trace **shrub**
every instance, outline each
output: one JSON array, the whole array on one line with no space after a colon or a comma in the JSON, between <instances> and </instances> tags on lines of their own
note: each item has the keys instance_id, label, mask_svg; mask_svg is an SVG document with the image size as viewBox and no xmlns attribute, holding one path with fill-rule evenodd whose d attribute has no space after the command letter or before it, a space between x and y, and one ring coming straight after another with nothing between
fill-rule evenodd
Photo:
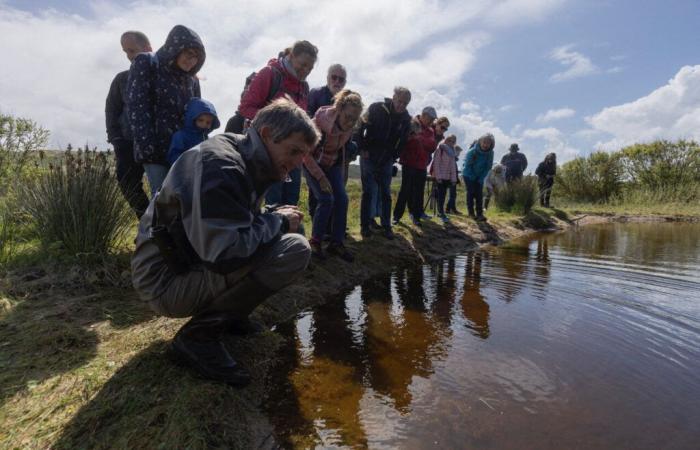
<instances>
[{"instance_id":1,"label":"shrub","mask_svg":"<svg viewBox=\"0 0 700 450\"><path fill-rule=\"evenodd\" d=\"M605 152L595 152L586 157L579 157L562 165L557 174L554 189L556 193L575 201L594 202L604 202L620 193L622 185L622 167L619 156Z\"/></svg>"},{"instance_id":2,"label":"shrub","mask_svg":"<svg viewBox=\"0 0 700 450\"><path fill-rule=\"evenodd\" d=\"M503 211L527 214L535 204L537 198L538 192L537 178L533 176L526 176L522 178L508 183L502 188L496 191L494 197L496 206Z\"/></svg>"},{"instance_id":3,"label":"shrub","mask_svg":"<svg viewBox=\"0 0 700 450\"><path fill-rule=\"evenodd\" d=\"M108 159L111 155L103 152L91 151L87 149L75 151L67 150L62 157L50 161L36 176L21 183L20 196L23 207L39 234L40 240L45 244L60 243L63 249L73 255L82 254L103 254L111 250L122 241L126 233L133 223L132 214L118 187Z\"/></svg>"},{"instance_id":4,"label":"shrub","mask_svg":"<svg viewBox=\"0 0 700 450\"><path fill-rule=\"evenodd\" d=\"M620 152L620 158L626 181L643 188L657 189L666 188L676 189L695 183L700 183L700 147L696 142L681 140L673 142L663 140L645 144L637 144L623 148Z\"/></svg>"},{"instance_id":5,"label":"shrub","mask_svg":"<svg viewBox=\"0 0 700 450\"><path fill-rule=\"evenodd\" d=\"M31 120L0 114L0 197L6 196L10 187L15 184L30 160L31 153L46 145L50 133Z\"/></svg>"}]
</instances>

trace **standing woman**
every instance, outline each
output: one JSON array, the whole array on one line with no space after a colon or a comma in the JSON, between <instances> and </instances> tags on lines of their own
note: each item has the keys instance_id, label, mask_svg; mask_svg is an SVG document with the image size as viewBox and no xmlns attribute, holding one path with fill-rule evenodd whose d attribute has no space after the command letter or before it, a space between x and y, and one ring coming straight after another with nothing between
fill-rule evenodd
<instances>
[{"instance_id":1,"label":"standing woman","mask_svg":"<svg viewBox=\"0 0 700 450\"><path fill-rule=\"evenodd\" d=\"M550 207L550 198L556 172L556 157L555 153L549 153L545 158L538 166L535 173L538 177L539 193L539 197L540 205L546 207Z\"/></svg>"},{"instance_id":2,"label":"standing woman","mask_svg":"<svg viewBox=\"0 0 700 450\"><path fill-rule=\"evenodd\" d=\"M320 259L326 259L322 244L322 240L329 221L333 217L331 241L326 250L330 254L336 255L348 262L352 262L355 258L343 245L347 220L348 200L344 182L345 158L344 147L352 135L353 130L362 112L363 107L361 95L349 90L342 90L335 96L333 105L320 107L313 118L322 135L321 142L303 161L304 174L309 188L318 201L315 213L313 217L312 234L310 241L312 255Z\"/></svg>"},{"instance_id":3,"label":"standing woman","mask_svg":"<svg viewBox=\"0 0 700 450\"><path fill-rule=\"evenodd\" d=\"M206 54L201 40L197 33L183 25L177 25L169 33L165 43L156 53L142 53L136 56L130 69L127 85L127 93L128 117L134 140L134 154L136 162L143 164L153 196L159 189L168 171L166 156L173 134L182 127L186 105L192 97L201 97L199 82L195 76L205 62Z\"/></svg>"},{"instance_id":4,"label":"standing woman","mask_svg":"<svg viewBox=\"0 0 700 450\"><path fill-rule=\"evenodd\" d=\"M465 157L462 175L464 179L467 190L467 207L469 216L479 221L485 221L486 219L483 215L483 187L484 181L493 163L495 139L491 132L480 137L472 146Z\"/></svg>"},{"instance_id":5,"label":"standing woman","mask_svg":"<svg viewBox=\"0 0 700 450\"><path fill-rule=\"evenodd\" d=\"M449 135L443 142L439 144L434 154L433 161L431 165L430 171L437 183L437 201L438 213L443 222L448 222L449 219L445 213L444 206L447 192L450 187L457 184L456 157L455 149L456 143L456 135Z\"/></svg>"}]
</instances>

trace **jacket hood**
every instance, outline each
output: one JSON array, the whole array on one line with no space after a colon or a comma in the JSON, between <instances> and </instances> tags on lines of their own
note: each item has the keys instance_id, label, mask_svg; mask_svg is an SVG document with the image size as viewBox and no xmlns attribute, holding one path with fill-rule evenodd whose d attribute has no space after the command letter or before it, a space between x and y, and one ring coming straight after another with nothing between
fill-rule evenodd
<instances>
[{"instance_id":1,"label":"jacket hood","mask_svg":"<svg viewBox=\"0 0 700 450\"><path fill-rule=\"evenodd\" d=\"M214 105L209 101L196 97L189 100L186 106L184 128L191 131L200 131L195 124L195 120L201 115L205 113L213 115L214 117L211 128L205 131L208 133L220 127L220 123Z\"/></svg>"},{"instance_id":2,"label":"jacket hood","mask_svg":"<svg viewBox=\"0 0 700 450\"><path fill-rule=\"evenodd\" d=\"M164 44L157 52L159 64L165 67L170 67L174 64L177 57L184 49L191 48L197 49L201 55L197 64L188 74L192 76L196 74L201 68L205 62L206 56L205 50L201 39L196 32L182 25L176 25L169 33Z\"/></svg>"}]
</instances>

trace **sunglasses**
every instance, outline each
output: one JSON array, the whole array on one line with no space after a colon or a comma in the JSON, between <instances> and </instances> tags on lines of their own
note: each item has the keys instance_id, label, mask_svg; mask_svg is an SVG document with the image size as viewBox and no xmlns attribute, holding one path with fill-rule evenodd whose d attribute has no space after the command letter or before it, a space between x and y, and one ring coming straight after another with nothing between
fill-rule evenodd
<instances>
[{"instance_id":1,"label":"sunglasses","mask_svg":"<svg viewBox=\"0 0 700 450\"><path fill-rule=\"evenodd\" d=\"M346 79L345 77L337 75L331 75L330 77L332 81L337 81L341 83L345 83Z\"/></svg>"}]
</instances>

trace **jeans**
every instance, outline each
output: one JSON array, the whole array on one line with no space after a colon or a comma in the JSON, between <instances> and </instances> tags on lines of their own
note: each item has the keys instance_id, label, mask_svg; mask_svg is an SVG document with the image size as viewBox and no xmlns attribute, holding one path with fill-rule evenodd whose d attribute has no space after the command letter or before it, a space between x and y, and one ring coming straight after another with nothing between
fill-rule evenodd
<instances>
[{"instance_id":1,"label":"jeans","mask_svg":"<svg viewBox=\"0 0 700 450\"><path fill-rule=\"evenodd\" d=\"M165 179L169 169L166 165L150 163L144 163L143 165L147 178L149 182L151 193L151 198L153 198L162 185L164 180Z\"/></svg>"},{"instance_id":2,"label":"jeans","mask_svg":"<svg viewBox=\"0 0 700 450\"><path fill-rule=\"evenodd\" d=\"M347 219L348 199L344 186L343 173L343 169L342 165L336 165L329 168L321 168L332 186L332 193L328 193L321 190L320 183L305 169L304 174L309 190L313 193L317 200L317 206L313 218L312 233L312 237L315 241L320 242L326 232L329 221L332 219L332 225L331 238L332 242L342 243L344 239Z\"/></svg>"},{"instance_id":3,"label":"jeans","mask_svg":"<svg viewBox=\"0 0 700 450\"><path fill-rule=\"evenodd\" d=\"M149 203L149 199L144 191L143 182L144 169L142 165L135 162L133 152L133 142L126 140L120 139L113 142L116 164L116 177L121 191L139 220L143 214Z\"/></svg>"},{"instance_id":4,"label":"jeans","mask_svg":"<svg viewBox=\"0 0 700 450\"><path fill-rule=\"evenodd\" d=\"M391 190L392 168L393 164L391 160L380 164L375 163L369 159L361 159L361 166L362 193L361 204L361 228L368 229L372 218L371 214L372 204L372 190L377 189L378 195L381 199L381 224L386 230L391 229L390 215L391 213Z\"/></svg>"},{"instance_id":5,"label":"jeans","mask_svg":"<svg viewBox=\"0 0 700 450\"><path fill-rule=\"evenodd\" d=\"M278 204L279 205L297 205L299 201L301 182L301 168L295 168L289 172L290 182L284 181L273 184L268 190L266 194L266 203L270 205Z\"/></svg>"},{"instance_id":6,"label":"jeans","mask_svg":"<svg viewBox=\"0 0 700 450\"><path fill-rule=\"evenodd\" d=\"M474 212L476 208L476 215L478 216L483 215L483 184L477 180L470 180L466 178L464 179L467 190L467 210L470 215L474 215Z\"/></svg>"},{"instance_id":7,"label":"jeans","mask_svg":"<svg viewBox=\"0 0 700 450\"><path fill-rule=\"evenodd\" d=\"M423 191L425 184L425 171L407 166L403 166L401 186L396 202L393 214L394 219L397 221L403 216L406 206L408 206L409 212L416 219L420 219L423 211Z\"/></svg>"}]
</instances>

